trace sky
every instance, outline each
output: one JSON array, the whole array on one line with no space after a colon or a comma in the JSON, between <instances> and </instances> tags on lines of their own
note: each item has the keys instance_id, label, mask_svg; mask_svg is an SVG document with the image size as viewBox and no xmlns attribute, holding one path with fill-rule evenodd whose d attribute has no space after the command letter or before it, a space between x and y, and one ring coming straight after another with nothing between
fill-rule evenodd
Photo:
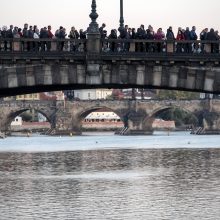
<instances>
[{"instance_id":1,"label":"sky","mask_svg":"<svg viewBox=\"0 0 220 220\"><path fill-rule=\"evenodd\" d=\"M143 24L147 27L150 23L156 31L161 26L165 32L169 26L173 26L174 33L178 27L184 28L188 26L191 27L195 24L198 33L205 27L212 28L220 30L220 15L219 11L220 7L220 1L218 0L166 0L124 0L124 12L125 24L136 28ZM54 32L61 25L65 27L69 31L71 26L74 26L78 29L86 29L90 22L89 14L91 10L91 4L92 0L0 0L1 4L0 23L0 27L12 24L19 27L23 27L23 23L27 23L33 25L37 24L39 28L51 24ZM97 0L97 12L99 15L98 21L99 25L106 23L108 31L113 28L119 28L120 4L120 0Z\"/></svg>"}]
</instances>

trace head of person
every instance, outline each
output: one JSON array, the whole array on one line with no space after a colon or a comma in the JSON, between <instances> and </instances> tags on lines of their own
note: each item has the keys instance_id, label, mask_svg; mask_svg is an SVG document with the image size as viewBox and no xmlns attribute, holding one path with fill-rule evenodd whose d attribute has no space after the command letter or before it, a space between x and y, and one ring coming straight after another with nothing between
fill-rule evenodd
<instances>
[{"instance_id":1,"label":"head of person","mask_svg":"<svg viewBox=\"0 0 220 220\"><path fill-rule=\"evenodd\" d=\"M194 25L192 28L193 31L196 31L196 27Z\"/></svg>"},{"instance_id":2,"label":"head of person","mask_svg":"<svg viewBox=\"0 0 220 220\"><path fill-rule=\"evenodd\" d=\"M157 32L160 33L162 33L162 28L159 28Z\"/></svg>"},{"instance_id":3,"label":"head of person","mask_svg":"<svg viewBox=\"0 0 220 220\"><path fill-rule=\"evenodd\" d=\"M102 27L105 28L106 26L105 22L104 24L103 22Z\"/></svg>"},{"instance_id":4,"label":"head of person","mask_svg":"<svg viewBox=\"0 0 220 220\"><path fill-rule=\"evenodd\" d=\"M28 29L28 24L26 22L24 25L24 29Z\"/></svg>"},{"instance_id":5,"label":"head of person","mask_svg":"<svg viewBox=\"0 0 220 220\"><path fill-rule=\"evenodd\" d=\"M48 30L51 30L52 29L51 25L48 25Z\"/></svg>"},{"instance_id":6,"label":"head of person","mask_svg":"<svg viewBox=\"0 0 220 220\"><path fill-rule=\"evenodd\" d=\"M148 29L151 31L153 31L153 27L150 25L149 24Z\"/></svg>"}]
</instances>

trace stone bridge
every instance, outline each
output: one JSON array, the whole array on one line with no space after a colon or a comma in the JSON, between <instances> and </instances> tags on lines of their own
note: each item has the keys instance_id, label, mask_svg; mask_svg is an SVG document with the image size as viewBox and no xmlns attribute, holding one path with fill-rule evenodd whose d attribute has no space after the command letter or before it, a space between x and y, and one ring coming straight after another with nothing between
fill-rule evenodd
<instances>
[{"instance_id":1,"label":"stone bridge","mask_svg":"<svg viewBox=\"0 0 220 220\"><path fill-rule=\"evenodd\" d=\"M215 42L185 41L180 43L190 46L191 44L203 46L205 45L203 53L178 53L176 46L181 42L136 40L118 40L114 41L108 40L101 40L97 22L96 21L97 17L95 0L93 0L91 17L92 21L89 26L86 40L35 39L0 39L0 44L4 46L0 51L0 96L5 96L37 92L77 89L104 88L146 88L169 89L204 92L215 93L220 93L220 54L210 52L211 45L215 44L219 45L219 42ZM144 46L150 45L160 45L165 48L162 52L154 51L142 51L136 50L138 45ZM35 50L28 49L27 45L40 44L47 44L47 49L39 48ZM121 46L116 51L106 50L105 47L111 48L113 44ZM71 48L71 44L77 46L77 50ZM123 48L128 48L129 45L129 50L123 50Z\"/></svg>"},{"instance_id":2,"label":"stone bridge","mask_svg":"<svg viewBox=\"0 0 220 220\"><path fill-rule=\"evenodd\" d=\"M72 133L77 134L81 134L82 121L87 115L96 110L104 108L115 112L121 119L124 123L124 126L128 128L127 135L140 134L151 134L153 130L152 127L153 120L162 112L172 108L179 108L193 114L198 118L202 119L199 126L203 127L207 131L220 131L220 100L194 100L190 101L182 100L176 101L170 100L156 101L158 100L133 101L129 100L119 101L113 100L115 101L75 101L71 102L57 101L4 101L0 102L0 129L3 133L9 131L10 123L16 116L29 109L34 109L45 116L51 124L51 126L54 130L55 134L67 134Z\"/></svg>"}]
</instances>

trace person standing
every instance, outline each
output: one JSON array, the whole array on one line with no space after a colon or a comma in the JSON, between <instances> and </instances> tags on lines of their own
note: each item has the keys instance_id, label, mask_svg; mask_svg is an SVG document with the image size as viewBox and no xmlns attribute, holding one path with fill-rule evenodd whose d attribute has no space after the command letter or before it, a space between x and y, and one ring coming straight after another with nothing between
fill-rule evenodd
<instances>
[{"instance_id":1,"label":"person standing","mask_svg":"<svg viewBox=\"0 0 220 220\"><path fill-rule=\"evenodd\" d=\"M71 30L68 36L71 40L75 40L79 39L79 34L77 30L76 30L74 26L71 28ZM75 41L71 41L70 44L70 51L73 51L74 52L78 50L78 43Z\"/></svg>"},{"instance_id":2,"label":"person standing","mask_svg":"<svg viewBox=\"0 0 220 220\"><path fill-rule=\"evenodd\" d=\"M190 40L195 41L197 41L198 37L196 33L196 28L197 27L193 26L191 31L190 32ZM192 52L195 52L193 53L197 52L198 48L198 43L194 42L192 45Z\"/></svg>"}]
</instances>

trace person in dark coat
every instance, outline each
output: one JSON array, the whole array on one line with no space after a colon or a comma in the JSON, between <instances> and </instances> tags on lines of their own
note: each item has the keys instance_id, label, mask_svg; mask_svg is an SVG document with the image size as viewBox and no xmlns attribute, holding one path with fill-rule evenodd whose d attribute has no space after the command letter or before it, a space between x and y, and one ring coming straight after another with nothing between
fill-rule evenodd
<instances>
[{"instance_id":1,"label":"person in dark coat","mask_svg":"<svg viewBox=\"0 0 220 220\"><path fill-rule=\"evenodd\" d=\"M105 30L106 25L104 22L101 27L100 26L99 30L101 37L101 39L105 39L106 35L105 32L104 28Z\"/></svg>"},{"instance_id":2,"label":"person in dark coat","mask_svg":"<svg viewBox=\"0 0 220 220\"><path fill-rule=\"evenodd\" d=\"M72 40L76 40L79 39L79 34L77 30L76 31L75 27L72 27L68 37ZM75 51L73 52L77 51L78 47L78 42L74 41L71 41L70 46L70 51Z\"/></svg>"},{"instance_id":3,"label":"person in dark coat","mask_svg":"<svg viewBox=\"0 0 220 220\"><path fill-rule=\"evenodd\" d=\"M48 36L48 32L46 27L42 28L41 27L40 34L40 39L48 39L49 37ZM47 42L45 41L41 41L41 51L46 51Z\"/></svg>"},{"instance_id":4,"label":"person in dark coat","mask_svg":"<svg viewBox=\"0 0 220 220\"><path fill-rule=\"evenodd\" d=\"M191 31L190 32L190 40L197 41L198 37L196 33L196 28L197 27L193 26ZM197 52L199 45L198 47L198 43L193 43L193 48L192 46L193 52Z\"/></svg>"},{"instance_id":5,"label":"person in dark coat","mask_svg":"<svg viewBox=\"0 0 220 220\"><path fill-rule=\"evenodd\" d=\"M175 40L175 38L174 34L172 30L172 29L171 25L167 30L166 37L167 40Z\"/></svg>"},{"instance_id":6,"label":"person in dark coat","mask_svg":"<svg viewBox=\"0 0 220 220\"><path fill-rule=\"evenodd\" d=\"M200 40L203 41L207 40L207 38L208 28L205 28L205 30L204 28L200 34ZM205 52L204 51L205 44L203 43L201 43L201 52Z\"/></svg>"},{"instance_id":7,"label":"person in dark coat","mask_svg":"<svg viewBox=\"0 0 220 220\"><path fill-rule=\"evenodd\" d=\"M141 40L147 39L146 38L146 32L144 28L144 25L143 24L139 26L141 27L137 29L136 35L136 39ZM136 48L137 52L142 52L146 51L145 44L146 43L139 42L137 43L136 44Z\"/></svg>"},{"instance_id":8,"label":"person in dark coat","mask_svg":"<svg viewBox=\"0 0 220 220\"><path fill-rule=\"evenodd\" d=\"M1 33L1 38L6 39L7 39L7 26L3 26ZM4 46L3 50L7 51L7 41L4 41Z\"/></svg>"},{"instance_id":9,"label":"person in dark coat","mask_svg":"<svg viewBox=\"0 0 220 220\"><path fill-rule=\"evenodd\" d=\"M186 27L186 29L184 33L184 36L186 41L190 41L191 39L191 37L189 27ZM192 47L191 43L185 43L185 47L184 52L187 53L191 53L192 51Z\"/></svg>"},{"instance_id":10,"label":"person in dark coat","mask_svg":"<svg viewBox=\"0 0 220 220\"><path fill-rule=\"evenodd\" d=\"M108 39L112 40L116 40L117 38L117 30L113 29L112 28L110 35L109 34ZM114 42L110 42L109 45L110 51L115 52L117 51L117 43L113 41Z\"/></svg>"},{"instance_id":11,"label":"person in dark coat","mask_svg":"<svg viewBox=\"0 0 220 220\"><path fill-rule=\"evenodd\" d=\"M155 52L156 48L156 45L152 42L147 42L146 45L146 52ZM154 36L153 32L149 29L147 29L146 32L145 39L148 40L149 40L153 41L154 40Z\"/></svg>"},{"instance_id":12,"label":"person in dark coat","mask_svg":"<svg viewBox=\"0 0 220 220\"><path fill-rule=\"evenodd\" d=\"M207 36L206 40L209 41L217 41L218 39L218 38L213 28L212 29L211 27L210 32L207 33ZM218 46L219 48L218 44L215 43L211 43L211 53L216 53L218 50Z\"/></svg>"}]
</instances>

